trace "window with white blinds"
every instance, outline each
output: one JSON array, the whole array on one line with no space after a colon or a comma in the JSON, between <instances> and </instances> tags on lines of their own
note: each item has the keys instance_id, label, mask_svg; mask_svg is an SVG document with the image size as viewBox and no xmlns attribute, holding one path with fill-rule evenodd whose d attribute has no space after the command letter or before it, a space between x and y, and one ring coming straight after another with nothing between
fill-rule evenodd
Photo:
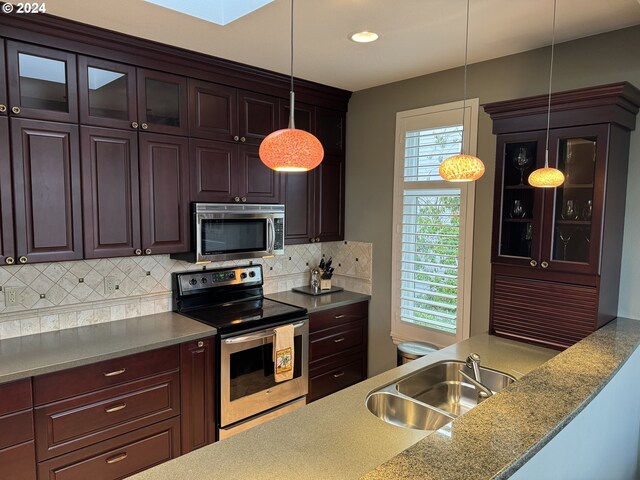
<instances>
[{"instance_id":1,"label":"window with white blinds","mask_svg":"<svg viewBox=\"0 0 640 480\"><path fill-rule=\"evenodd\" d=\"M392 298L392 318L391 333L395 341L420 340L444 346L468 337L469 318L474 185L470 184L450 183L443 180L438 173L439 164L448 157L463 152L462 132L465 127L465 152L475 153L478 99L468 102L462 127L462 102L398 113L394 197L394 220Z\"/></svg>"}]
</instances>

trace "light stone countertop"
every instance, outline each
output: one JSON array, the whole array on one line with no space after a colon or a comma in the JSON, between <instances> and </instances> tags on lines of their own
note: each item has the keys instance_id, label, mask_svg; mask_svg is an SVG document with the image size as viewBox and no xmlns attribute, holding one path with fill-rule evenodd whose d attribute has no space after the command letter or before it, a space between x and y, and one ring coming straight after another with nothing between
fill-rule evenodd
<instances>
[{"instance_id":1,"label":"light stone countertop","mask_svg":"<svg viewBox=\"0 0 640 480\"><path fill-rule=\"evenodd\" d=\"M0 341L0 383L43 374L172 345L215 335L216 329L176 313L168 312L99 324L1 340Z\"/></svg>"},{"instance_id":2,"label":"light stone countertop","mask_svg":"<svg viewBox=\"0 0 640 480\"><path fill-rule=\"evenodd\" d=\"M370 295L346 291L343 291L319 295L311 295L290 291L279 292L265 295L265 297L273 300L307 309L309 313L312 313L324 310L338 307L369 300L371 297Z\"/></svg>"},{"instance_id":3,"label":"light stone countertop","mask_svg":"<svg viewBox=\"0 0 640 480\"><path fill-rule=\"evenodd\" d=\"M300 409L223 441L210 445L131 477L140 480L274 479L345 480L359 478L418 442L426 436L427 432L396 427L385 423L370 413L365 406L365 399L370 392L425 366L446 359L464 360L470 351L479 353L485 366L508 372L517 377L539 366L558 353L551 350L515 342L487 335L480 335L384 373L317 401Z\"/></svg>"}]
</instances>

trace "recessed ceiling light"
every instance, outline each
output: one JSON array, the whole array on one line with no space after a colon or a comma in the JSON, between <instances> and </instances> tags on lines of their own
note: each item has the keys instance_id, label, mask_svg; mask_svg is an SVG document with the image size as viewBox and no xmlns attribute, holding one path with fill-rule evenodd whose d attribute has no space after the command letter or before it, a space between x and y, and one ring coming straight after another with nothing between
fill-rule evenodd
<instances>
[{"instance_id":1,"label":"recessed ceiling light","mask_svg":"<svg viewBox=\"0 0 640 480\"><path fill-rule=\"evenodd\" d=\"M379 37L378 33L366 31L357 32L350 35L349 38L353 41L359 43L368 43L376 41Z\"/></svg>"}]
</instances>

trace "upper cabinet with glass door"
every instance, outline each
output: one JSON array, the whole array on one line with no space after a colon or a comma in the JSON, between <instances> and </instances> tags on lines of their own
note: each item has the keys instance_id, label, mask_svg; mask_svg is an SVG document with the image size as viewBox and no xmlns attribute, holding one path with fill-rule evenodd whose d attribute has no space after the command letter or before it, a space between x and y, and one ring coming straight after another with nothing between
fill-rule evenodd
<instances>
[{"instance_id":1,"label":"upper cabinet with glass door","mask_svg":"<svg viewBox=\"0 0 640 480\"><path fill-rule=\"evenodd\" d=\"M42 47L7 40L6 55L9 89L9 107L11 115L35 119L58 121L75 123L78 119L76 73L76 58L74 54Z\"/></svg>"},{"instance_id":2,"label":"upper cabinet with glass door","mask_svg":"<svg viewBox=\"0 0 640 480\"><path fill-rule=\"evenodd\" d=\"M188 99L187 80L183 77L166 73L143 69L137 69L138 116L141 130L152 132L180 135L188 135Z\"/></svg>"}]
</instances>

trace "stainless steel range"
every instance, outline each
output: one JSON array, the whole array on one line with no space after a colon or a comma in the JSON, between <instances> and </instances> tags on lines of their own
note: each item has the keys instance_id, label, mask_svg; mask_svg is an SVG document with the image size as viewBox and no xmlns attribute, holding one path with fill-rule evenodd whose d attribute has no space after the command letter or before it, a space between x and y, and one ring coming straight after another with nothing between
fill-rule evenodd
<instances>
[{"instance_id":1,"label":"stainless steel range","mask_svg":"<svg viewBox=\"0 0 640 480\"><path fill-rule=\"evenodd\" d=\"M304 405L308 387L308 319L307 310L263 298L263 277L261 264L240 267L173 273L173 298L175 311L217 328L218 332L217 355L217 405L218 437L222 439ZM293 379L278 383L274 379L274 364L272 358L275 326L294 324L294 348L295 352Z\"/></svg>"}]
</instances>

